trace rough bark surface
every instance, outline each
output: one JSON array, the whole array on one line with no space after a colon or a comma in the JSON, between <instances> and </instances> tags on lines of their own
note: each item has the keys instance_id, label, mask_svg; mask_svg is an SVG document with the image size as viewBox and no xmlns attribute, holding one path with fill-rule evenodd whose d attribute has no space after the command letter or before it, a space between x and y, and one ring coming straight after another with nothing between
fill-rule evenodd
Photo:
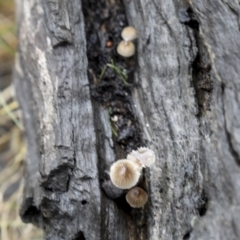
<instances>
[{"instance_id":1,"label":"rough bark surface","mask_svg":"<svg viewBox=\"0 0 240 240\"><path fill-rule=\"evenodd\" d=\"M16 58L15 75L16 92L23 111L28 152L26 165L25 188L20 213L23 221L33 223L45 229L46 239L92 239L96 240L143 239L155 240L162 239L240 239L240 128L238 118L240 114L239 82L240 70L240 30L240 1L227 0L217 1L198 0L192 1L132 0L124 2L128 23L136 28L139 33L133 78L129 88L123 86L126 97L121 96L118 100L129 116L132 136L125 137L127 128L118 128L118 138L114 137L112 126L108 115L107 102L96 101L96 89L101 83L93 81L97 78L93 73L92 62L87 45L90 37L87 30L88 8L94 8L95 1L82 1L76 0L17 1L17 13L19 48ZM133 148L142 145L147 146L155 151L157 159L155 167L145 170L144 185L149 195L149 202L143 210L135 210L126 205L123 197L113 200L106 195L102 188L102 181L108 180L106 172L114 161L123 157ZM108 12L117 5L121 6L120 1L103 1L96 1L104 6L103 15L109 18ZM125 67L133 65L131 61L125 60ZM104 43L99 42L100 48L104 48ZM120 32L114 33L120 40Z\"/></svg>"}]
</instances>

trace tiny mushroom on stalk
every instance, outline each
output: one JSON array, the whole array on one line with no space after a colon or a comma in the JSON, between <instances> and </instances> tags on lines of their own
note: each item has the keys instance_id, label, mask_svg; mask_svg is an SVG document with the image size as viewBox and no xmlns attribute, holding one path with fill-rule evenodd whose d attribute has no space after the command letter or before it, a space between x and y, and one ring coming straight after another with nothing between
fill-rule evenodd
<instances>
[{"instance_id":1,"label":"tiny mushroom on stalk","mask_svg":"<svg viewBox=\"0 0 240 240\"><path fill-rule=\"evenodd\" d=\"M139 150L133 150L129 155L128 153L127 159L136 162L136 161L139 162L143 167L147 166L148 167L152 166L155 162L155 156L154 152L150 149L145 147L141 147L137 149Z\"/></svg>"},{"instance_id":2,"label":"tiny mushroom on stalk","mask_svg":"<svg viewBox=\"0 0 240 240\"><path fill-rule=\"evenodd\" d=\"M130 57L134 55L135 51L135 47L133 43L131 41L137 38L137 32L135 28L130 26L126 27L125 27L122 32L121 35L123 39L118 45L117 50L118 54L124 57Z\"/></svg>"},{"instance_id":3,"label":"tiny mushroom on stalk","mask_svg":"<svg viewBox=\"0 0 240 240\"><path fill-rule=\"evenodd\" d=\"M131 42L121 41L118 45L117 50L118 54L124 57L130 57L134 55L135 51L135 47L133 43Z\"/></svg>"},{"instance_id":4,"label":"tiny mushroom on stalk","mask_svg":"<svg viewBox=\"0 0 240 240\"><path fill-rule=\"evenodd\" d=\"M146 204L148 200L148 196L147 194L142 188L138 187L135 187L128 191L128 193L126 195L126 200L131 207L134 208L142 208Z\"/></svg>"},{"instance_id":5,"label":"tiny mushroom on stalk","mask_svg":"<svg viewBox=\"0 0 240 240\"><path fill-rule=\"evenodd\" d=\"M110 169L110 178L113 184L117 187L123 189L129 189L136 185L139 180L141 174L142 166L137 162L132 161L124 159L120 160L119 160L113 163Z\"/></svg>"},{"instance_id":6,"label":"tiny mushroom on stalk","mask_svg":"<svg viewBox=\"0 0 240 240\"><path fill-rule=\"evenodd\" d=\"M129 27L125 27L122 31L121 35L124 41L128 42L133 40L137 38L137 32L135 28L131 26L127 26Z\"/></svg>"}]
</instances>

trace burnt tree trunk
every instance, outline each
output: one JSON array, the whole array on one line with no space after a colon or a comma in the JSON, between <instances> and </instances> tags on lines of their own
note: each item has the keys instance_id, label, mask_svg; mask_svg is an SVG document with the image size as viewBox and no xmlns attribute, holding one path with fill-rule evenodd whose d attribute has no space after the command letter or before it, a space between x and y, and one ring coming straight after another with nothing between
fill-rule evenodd
<instances>
[{"instance_id":1,"label":"burnt tree trunk","mask_svg":"<svg viewBox=\"0 0 240 240\"><path fill-rule=\"evenodd\" d=\"M194 0L190 1L178 0L127 0L123 3L119 0L71 0L51 0L39 1L17 0L17 14L19 45L19 50L16 56L15 75L16 92L22 108L28 151L26 165L25 188L20 213L23 221L33 223L43 228L47 239L86 239L93 240L147 239L151 240L166 239L205 239L240 239L240 97L239 93L240 87L240 5L238 0ZM102 187L107 185L109 167L117 159L124 158L128 152L140 146L147 146L155 151L157 158L155 166L144 172L145 187L149 195L149 202L143 210L132 209L125 203L124 196L111 200ZM137 29L139 36L136 43L137 54L129 59L124 59L117 55L116 47L121 38L121 29L127 25L132 25ZM106 64L111 63L111 58L119 68L125 68L128 76L127 82L110 67L103 71Z\"/></svg>"}]
</instances>

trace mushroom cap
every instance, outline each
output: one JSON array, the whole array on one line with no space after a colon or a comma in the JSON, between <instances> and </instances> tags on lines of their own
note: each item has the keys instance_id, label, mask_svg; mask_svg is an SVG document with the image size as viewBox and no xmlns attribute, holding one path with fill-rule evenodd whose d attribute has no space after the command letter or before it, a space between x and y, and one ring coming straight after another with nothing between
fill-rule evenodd
<instances>
[{"instance_id":1,"label":"mushroom cap","mask_svg":"<svg viewBox=\"0 0 240 240\"><path fill-rule=\"evenodd\" d=\"M128 153L127 159L132 161L136 161L136 160L145 167L145 166L149 167L155 163L155 156L154 152L150 149L145 147L141 147L137 149L139 150L133 150L129 155Z\"/></svg>"},{"instance_id":2,"label":"mushroom cap","mask_svg":"<svg viewBox=\"0 0 240 240\"><path fill-rule=\"evenodd\" d=\"M122 38L126 41L131 41L137 38L137 32L135 28L131 26L127 26L129 27L126 27L123 29L121 34Z\"/></svg>"},{"instance_id":3,"label":"mushroom cap","mask_svg":"<svg viewBox=\"0 0 240 240\"><path fill-rule=\"evenodd\" d=\"M141 164L139 160L137 158L130 154L127 155L127 160L133 161L134 162L140 166L145 168L145 166Z\"/></svg>"},{"instance_id":4,"label":"mushroom cap","mask_svg":"<svg viewBox=\"0 0 240 240\"><path fill-rule=\"evenodd\" d=\"M122 41L118 44L117 49L118 54L124 57L130 57L134 55L135 51L135 47L133 43L131 42Z\"/></svg>"},{"instance_id":5,"label":"mushroom cap","mask_svg":"<svg viewBox=\"0 0 240 240\"><path fill-rule=\"evenodd\" d=\"M128 191L128 193L126 195L126 200L131 207L134 208L140 208L144 206L147 202L148 201L148 197L147 193L141 188L139 187L135 187Z\"/></svg>"},{"instance_id":6,"label":"mushroom cap","mask_svg":"<svg viewBox=\"0 0 240 240\"><path fill-rule=\"evenodd\" d=\"M111 168L110 169L110 178L113 184L117 187L123 189L129 189L136 185L139 180L141 174L142 166L141 166L133 161L128 161L130 160L122 159L124 160L119 160L112 164Z\"/></svg>"}]
</instances>

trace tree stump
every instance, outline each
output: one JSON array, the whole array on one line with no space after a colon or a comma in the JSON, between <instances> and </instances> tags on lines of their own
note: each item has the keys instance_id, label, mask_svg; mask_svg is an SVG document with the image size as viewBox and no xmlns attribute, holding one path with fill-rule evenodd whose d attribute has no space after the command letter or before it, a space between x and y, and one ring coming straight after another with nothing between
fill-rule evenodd
<instances>
[{"instance_id":1,"label":"tree stump","mask_svg":"<svg viewBox=\"0 0 240 240\"><path fill-rule=\"evenodd\" d=\"M15 67L15 83L17 96L22 108L28 154L26 162L24 194L20 214L24 222L30 222L44 228L46 239L69 240L86 239L93 240L147 239L151 240L168 239L240 239L240 233L240 156L240 130L238 118L240 114L239 82L240 70L240 38L239 25L240 7L238 1L200 1L126 0L122 2L118 0L46 1L36 1L16 0L19 44ZM149 195L149 201L144 209L133 209L127 205L124 196L110 197L107 190L109 177L108 172L111 164L118 159L122 159L132 150L142 146L147 146L156 152L156 165L144 171L143 184ZM137 51L135 56L128 59L117 56L116 47L121 40L121 30L128 25L134 26L138 32L138 38L135 43Z\"/></svg>"}]
</instances>

